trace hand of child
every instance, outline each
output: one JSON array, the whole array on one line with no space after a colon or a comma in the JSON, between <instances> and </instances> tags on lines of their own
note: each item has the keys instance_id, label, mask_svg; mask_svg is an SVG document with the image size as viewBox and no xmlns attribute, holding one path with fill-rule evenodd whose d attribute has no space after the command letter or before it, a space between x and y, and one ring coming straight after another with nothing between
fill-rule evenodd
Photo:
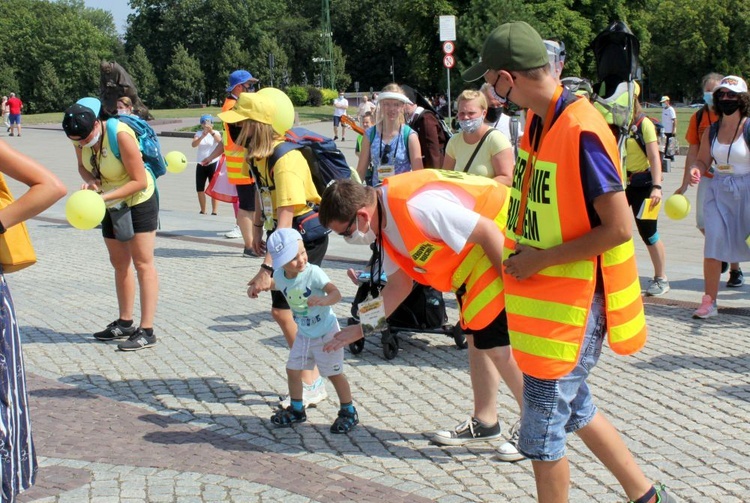
<instances>
[{"instance_id":1,"label":"hand of child","mask_svg":"<svg viewBox=\"0 0 750 503\"><path fill-rule=\"evenodd\" d=\"M317 296L311 296L307 298L307 303L309 307L321 306L325 306L326 305L325 301L326 299L325 297Z\"/></svg>"}]
</instances>

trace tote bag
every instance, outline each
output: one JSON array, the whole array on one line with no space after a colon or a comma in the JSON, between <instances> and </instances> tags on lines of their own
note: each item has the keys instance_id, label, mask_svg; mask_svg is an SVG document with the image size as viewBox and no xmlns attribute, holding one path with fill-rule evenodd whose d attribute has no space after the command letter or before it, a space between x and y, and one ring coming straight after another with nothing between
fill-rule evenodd
<instances>
[{"instance_id":1,"label":"tote bag","mask_svg":"<svg viewBox=\"0 0 750 503\"><path fill-rule=\"evenodd\" d=\"M0 263L3 273L8 273L18 271L36 263L36 257L25 222L22 222L7 229L5 233L0 234ZM4 208L12 203L14 199L6 183L4 176L0 172L0 209Z\"/></svg>"}]
</instances>

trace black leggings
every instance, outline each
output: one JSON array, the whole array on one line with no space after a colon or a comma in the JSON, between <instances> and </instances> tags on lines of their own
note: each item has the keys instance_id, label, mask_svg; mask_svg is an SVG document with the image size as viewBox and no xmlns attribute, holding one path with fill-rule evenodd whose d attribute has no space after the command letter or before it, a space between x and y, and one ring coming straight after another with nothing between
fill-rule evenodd
<instances>
[{"instance_id":1,"label":"black leggings","mask_svg":"<svg viewBox=\"0 0 750 503\"><path fill-rule=\"evenodd\" d=\"M198 163L196 166L196 192L204 192L207 184L212 178L218 165L218 161L217 161L208 165L204 166Z\"/></svg>"},{"instance_id":2,"label":"black leggings","mask_svg":"<svg viewBox=\"0 0 750 503\"><path fill-rule=\"evenodd\" d=\"M659 238L657 227L657 220L643 220L636 218L644 202L650 199L650 195L652 190L652 186L648 185L640 187L634 187L630 185L625 190L628 203L633 213L639 234L644 243L648 246L654 245L658 242ZM650 202L645 203L650 205Z\"/></svg>"}]
</instances>

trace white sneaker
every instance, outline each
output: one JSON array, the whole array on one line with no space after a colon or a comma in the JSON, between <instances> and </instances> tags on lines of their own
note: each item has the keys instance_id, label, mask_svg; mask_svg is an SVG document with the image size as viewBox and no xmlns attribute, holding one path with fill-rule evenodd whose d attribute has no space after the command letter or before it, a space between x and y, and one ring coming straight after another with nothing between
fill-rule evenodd
<instances>
[{"instance_id":1,"label":"white sneaker","mask_svg":"<svg viewBox=\"0 0 750 503\"><path fill-rule=\"evenodd\" d=\"M236 226L230 231L224 234L225 237L231 239L237 238L241 238L242 234L238 225L234 225Z\"/></svg>"},{"instance_id":2,"label":"white sneaker","mask_svg":"<svg viewBox=\"0 0 750 503\"><path fill-rule=\"evenodd\" d=\"M511 429L510 433L511 435L508 441L501 445L498 451L496 458L498 461L509 462L516 462L525 459L525 456L518 451L517 447L519 436L520 421L517 421Z\"/></svg>"},{"instance_id":3,"label":"white sneaker","mask_svg":"<svg viewBox=\"0 0 750 503\"><path fill-rule=\"evenodd\" d=\"M305 408L312 407L316 407L318 403L322 402L323 400L327 399L328 395L325 386L325 382L321 376L311 385L307 385L303 383L303 404ZM280 409L285 409L291 405L290 396L286 395L283 399L280 400L279 405Z\"/></svg>"}]
</instances>

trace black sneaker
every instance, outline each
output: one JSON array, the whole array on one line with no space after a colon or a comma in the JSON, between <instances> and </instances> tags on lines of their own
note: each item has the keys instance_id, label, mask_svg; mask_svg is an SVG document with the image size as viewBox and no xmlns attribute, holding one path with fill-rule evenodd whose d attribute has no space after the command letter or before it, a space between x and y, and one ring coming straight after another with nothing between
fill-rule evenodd
<instances>
[{"instance_id":1,"label":"black sneaker","mask_svg":"<svg viewBox=\"0 0 750 503\"><path fill-rule=\"evenodd\" d=\"M744 283L744 276L741 270L739 269L737 270L730 270L729 278L726 284L727 287L741 287Z\"/></svg>"},{"instance_id":2,"label":"black sneaker","mask_svg":"<svg viewBox=\"0 0 750 503\"><path fill-rule=\"evenodd\" d=\"M124 327L118 324L117 320L108 325L104 330L93 334L96 339L102 341L110 341L118 339L125 339L132 336L136 332L136 327L131 325L130 327Z\"/></svg>"},{"instance_id":3,"label":"black sneaker","mask_svg":"<svg viewBox=\"0 0 750 503\"><path fill-rule=\"evenodd\" d=\"M291 405L285 409L281 409L276 411L271 418L271 421L274 425L282 427L289 427L296 423L306 422L307 418L304 407L301 411L295 411Z\"/></svg>"},{"instance_id":4,"label":"black sneaker","mask_svg":"<svg viewBox=\"0 0 750 503\"><path fill-rule=\"evenodd\" d=\"M138 328L125 342L118 344L118 349L122 351L134 351L154 346L156 343L156 336L154 335L148 336L142 328Z\"/></svg>"},{"instance_id":5,"label":"black sneaker","mask_svg":"<svg viewBox=\"0 0 750 503\"><path fill-rule=\"evenodd\" d=\"M471 417L463 423L459 424L453 431L436 431L432 437L432 441L440 445L458 446L473 442L488 441L500 438L501 434L501 429L499 422L490 427L482 426L475 418Z\"/></svg>"},{"instance_id":6,"label":"black sneaker","mask_svg":"<svg viewBox=\"0 0 750 503\"><path fill-rule=\"evenodd\" d=\"M726 273L729 268L729 263L727 262L723 262L722 260L721 265L721 274L722 274Z\"/></svg>"}]
</instances>

